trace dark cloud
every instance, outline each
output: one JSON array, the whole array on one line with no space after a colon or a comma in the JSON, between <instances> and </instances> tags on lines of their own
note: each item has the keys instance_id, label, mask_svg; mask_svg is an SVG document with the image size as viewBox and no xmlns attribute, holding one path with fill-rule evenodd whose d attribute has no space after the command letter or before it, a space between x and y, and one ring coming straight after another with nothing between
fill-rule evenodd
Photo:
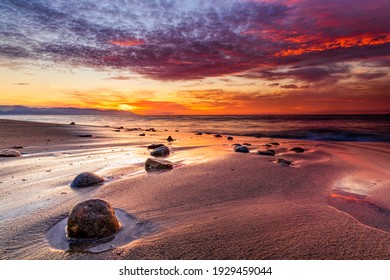
<instances>
[{"instance_id":1,"label":"dark cloud","mask_svg":"<svg viewBox=\"0 0 390 280\"><path fill-rule=\"evenodd\" d=\"M30 85L30 83L27 83L24 82L20 83L16 83L13 85L25 86L26 85Z\"/></svg>"},{"instance_id":2,"label":"dark cloud","mask_svg":"<svg viewBox=\"0 0 390 280\"><path fill-rule=\"evenodd\" d=\"M361 79L369 80L383 77L388 75L388 73L386 72L368 72L366 73L358 74L357 77Z\"/></svg>"},{"instance_id":3,"label":"dark cloud","mask_svg":"<svg viewBox=\"0 0 390 280\"><path fill-rule=\"evenodd\" d=\"M286 84L288 85L284 85L280 86L281 88L290 89L297 89L300 87L294 84Z\"/></svg>"},{"instance_id":4,"label":"dark cloud","mask_svg":"<svg viewBox=\"0 0 390 280\"><path fill-rule=\"evenodd\" d=\"M0 2L0 57L10 60L28 60L37 61L41 64L67 65L97 69L129 70L159 80L185 80L249 72L248 76L269 78L284 76L275 70L281 67L290 67L289 76L307 82L317 81L331 75L325 65L361 59L369 59L390 54L390 1L379 0L315 1L310 0L294 1L249 1L245 0L225 1L220 0L212 1L161 1L155 0L107 1L80 0L60 1L38 0L34 1L4 0Z\"/></svg>"},{"instance_id":5,"label":"dark cloud","mask_svg":"<svg viewBox=\"0 0 390 280\"><path fill-rule=\"evenodd\" d=\"M127 76L111 76L113 77L104 78L107 80L130 80L134 78Z\"/></svg>"}]
</instances>

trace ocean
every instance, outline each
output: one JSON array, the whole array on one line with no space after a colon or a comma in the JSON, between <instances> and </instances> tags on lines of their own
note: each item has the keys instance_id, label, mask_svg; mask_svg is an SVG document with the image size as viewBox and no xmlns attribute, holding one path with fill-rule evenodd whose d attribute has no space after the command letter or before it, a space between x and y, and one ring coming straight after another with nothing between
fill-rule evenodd
<instances>
[{"instance_id":1,"label":"ocean","mask_svg":"<svg viewBox=\"0 0 390 280\"><path fill-rule=\"evenodd\" d=\"M218 133L228 135L238 135L280 138L337 141L372 142L385 142L390 141L390 115L385 115L242 115L176 116L140 116L136 115L132 116L116 115L4 115L0 116L3 119L8 119L55 123L66 124L74 121L78 124L89 125L104 126L108 125L114 127L122 126L126 128L154 128L158 130L178 130L184 132L189 132Z\"/></svg>"}]
</instances>

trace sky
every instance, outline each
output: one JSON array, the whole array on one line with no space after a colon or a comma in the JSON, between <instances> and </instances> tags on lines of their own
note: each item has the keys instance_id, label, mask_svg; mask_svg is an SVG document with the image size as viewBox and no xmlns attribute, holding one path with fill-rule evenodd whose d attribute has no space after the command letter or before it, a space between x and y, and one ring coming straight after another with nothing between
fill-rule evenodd
<instances>
[{"instance_id":1,"label":"sky","mask_svg":"<svg viewBox=\"0 0 390 280\"><path fill-rule=\"evenodd\" d=\"M390 1L386 0L212 0L114 0L108 1L86 0L0 0L0 105L21 105L33 107L71 107L125 110L144 115L253 114L317 114L390 113Z\"/></svg>"}]
</instances>

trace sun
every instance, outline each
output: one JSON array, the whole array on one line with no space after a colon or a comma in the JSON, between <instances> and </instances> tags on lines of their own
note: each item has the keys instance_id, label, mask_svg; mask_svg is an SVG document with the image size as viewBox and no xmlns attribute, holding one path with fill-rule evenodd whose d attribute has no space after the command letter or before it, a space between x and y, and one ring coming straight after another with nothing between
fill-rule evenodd
<instances>
[{"instance_id":1,"label":"sun","mask_svg":"<svg viewBox=\"0 0 390 280\"><path fill-rule=\"evenodd\" d=\"M134 109L136 107L126 104L119 104L118 107L119 110L126 111L130 111Z\"/></svg>"}]
</instances>

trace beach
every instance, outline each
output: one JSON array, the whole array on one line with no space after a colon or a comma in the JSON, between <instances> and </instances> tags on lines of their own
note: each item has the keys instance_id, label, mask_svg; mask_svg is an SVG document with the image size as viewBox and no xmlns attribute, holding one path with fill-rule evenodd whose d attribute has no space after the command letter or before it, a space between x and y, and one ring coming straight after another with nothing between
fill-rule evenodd
<instances>
[{"instance_id":1,"label":"beach","mask_svg":"<svg viewBox=\"0 0 390 280\"><path fill-rule=\"evenodd\" d=\"M0 120L0 149L18 148L22 156L0 158L0 259L230 259L390 259L390 142L372 142L318 141L242 136L233 136L234 140L227 140L227 134L217 138L212 134L197 135L193 133L170 130L147 131L113 127L77 125L57 124L7 120ZM62 250L51 243L48 232L67 216L75 204L93 198L103 199L115 208L128 214L135 223L138 230L135 238L124 244L99 252L88 252L81 250ZM163 143L172 151L166 159L174 163L173 170L146 172L144 166L146 160L151 157L147 148L151 143ZM97 186L79 189L70 188L73 178L81 172L95 172L104 178L105 182ZM264 144L279 143L271 147L276 153L275 157L256 154L257 150L265 150ZM248 143L249 154L234 152L234 143ZM276 161L281 158L291 161L291 165L283 166ZM290 151L293 147L303 147L303 154ZM172 135L172 143L165 140Z\"/></svg>"}]
</instances>

